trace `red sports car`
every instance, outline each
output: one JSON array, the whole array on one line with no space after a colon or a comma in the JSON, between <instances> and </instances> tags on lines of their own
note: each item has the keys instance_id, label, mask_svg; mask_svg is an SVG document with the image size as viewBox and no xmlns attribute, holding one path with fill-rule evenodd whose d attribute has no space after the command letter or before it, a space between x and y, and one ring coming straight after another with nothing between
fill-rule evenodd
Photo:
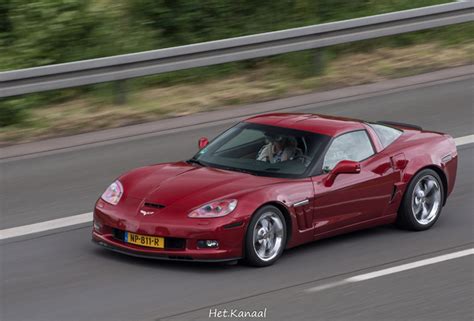
<instances>
[{"instance_id":1,"label":"red sports car","mask_svg":"<svg viewBox=\"0 0 474 321\"><path fill-rule=\"evenodd\" d=\"M96 203L92 235L95 242L111 250L137 256L166 259L205 261L220 261L242 259L255 266L267 266L278 260L284 250L301 244L347 232L396 222L400 226L414 230L426 230L435 224L454 186L457 168L457 151L453 138L446 134L423 130L418 126L389 122L372 122L310 114L272 113L249 118L229 129L210 142L205 137L199 140L199 152L189 160L148 166L135 169L121 176L109 186Z\"/></svg>"}]
</instances>

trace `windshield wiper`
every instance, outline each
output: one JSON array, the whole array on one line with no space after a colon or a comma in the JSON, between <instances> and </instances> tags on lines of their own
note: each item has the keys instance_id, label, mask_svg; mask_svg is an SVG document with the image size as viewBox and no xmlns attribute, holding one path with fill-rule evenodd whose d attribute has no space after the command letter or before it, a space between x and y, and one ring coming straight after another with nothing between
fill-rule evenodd
<instances>
[{"instance_id":1,"label":"windshield wiper","mask_svg":"<svg viewBox=\"0 0 474 321\"><path fill-rule=\"evenodd\" d=\"M185 162L193 164L197 164L203 167L205 167L207 166L200 161L194 158L192 158L188 160Z\"/></svg>"},{"instance_id":2,"label":"windshield wiper","mask_svg":"<svg viewBox=\"0 0 474 321\"><path fill-rule=\"evenodd\" d=\"M257 174L254 172L247 170L239 168L219 166L219 168L226 170L239 172L248 174L256 176Z\"/></svg>"},{"instance_id":3,"label":"windshield wiper","mask_svg":"<svg viewBox=\"0 0 474 321\"><path fill-rule=\"evenodd\" d=\"M275 172L280 171L280 168L266 168L265 171L271 171Z\"/></svg>"}]
</instances>

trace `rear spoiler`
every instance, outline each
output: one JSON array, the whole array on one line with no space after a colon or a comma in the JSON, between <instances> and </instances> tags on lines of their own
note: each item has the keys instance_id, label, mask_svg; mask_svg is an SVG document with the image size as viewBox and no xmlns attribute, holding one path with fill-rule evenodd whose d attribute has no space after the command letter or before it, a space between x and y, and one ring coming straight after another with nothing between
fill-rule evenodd
<instances>
[{"instance_id":1,"label":"rear spoiler","mask_svg":"<svg viewBox=\"0 0 474 321\"><path fill-rule=\"evenodd\" d=\"M376 123L384 125L386 125L398 127L403 127L418 130L422 131L423 130L422 127L415 125L398 122L388 121L377 121Z\"/></svg>"}]
</instances>

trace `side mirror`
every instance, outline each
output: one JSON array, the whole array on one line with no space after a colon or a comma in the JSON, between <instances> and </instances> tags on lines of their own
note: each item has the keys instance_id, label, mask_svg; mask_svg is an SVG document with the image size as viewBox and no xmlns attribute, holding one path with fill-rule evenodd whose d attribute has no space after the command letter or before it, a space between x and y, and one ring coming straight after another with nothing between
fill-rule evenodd
<instances>
[{"instance_id":1,"label":"side mirror","mask_svg":"<svg viewBox=\"0 0 474 321\"><path fill-rule=\"evenodd\" d=\"M342 160L336 165L324 180L324 185L327 187L331 186L334 182L336 178L339 174L345 173L349 174L350 173L355 174L360 173L361 169L360 165L358 162L347 160Z\"/></svg>"},{"instance_id":2,"label":"side mirror","mask_svg":"<svg viewBox=\"0 0 474 321\"><path fill-rule=\"evenodd\" d=\"M201 137L198 141L198 145L199 149L203 149L205 147L209 144L209 142L208 138L204 137Z\"/></svg>"}]
</instances>

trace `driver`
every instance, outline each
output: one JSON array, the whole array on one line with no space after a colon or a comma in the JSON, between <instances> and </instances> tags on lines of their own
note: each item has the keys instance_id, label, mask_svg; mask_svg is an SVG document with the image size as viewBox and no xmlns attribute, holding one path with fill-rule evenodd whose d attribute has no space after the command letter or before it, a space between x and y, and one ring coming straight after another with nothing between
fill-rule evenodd
<instances>
[{"instance_id":1,"label":"driver","mask_svg":"<svg viewBox=\"0 0 474 321\"><path fill-rule=\"evenodd\" d=\"M260 150L257 155L257 160L272 163L276 163L285 161L292 160L296 153L297 147L297 143L295 138L279 135L273 136L275 135L266 134L266 139L268 143L263 146Z\"/></svg>"}]
</instances>

